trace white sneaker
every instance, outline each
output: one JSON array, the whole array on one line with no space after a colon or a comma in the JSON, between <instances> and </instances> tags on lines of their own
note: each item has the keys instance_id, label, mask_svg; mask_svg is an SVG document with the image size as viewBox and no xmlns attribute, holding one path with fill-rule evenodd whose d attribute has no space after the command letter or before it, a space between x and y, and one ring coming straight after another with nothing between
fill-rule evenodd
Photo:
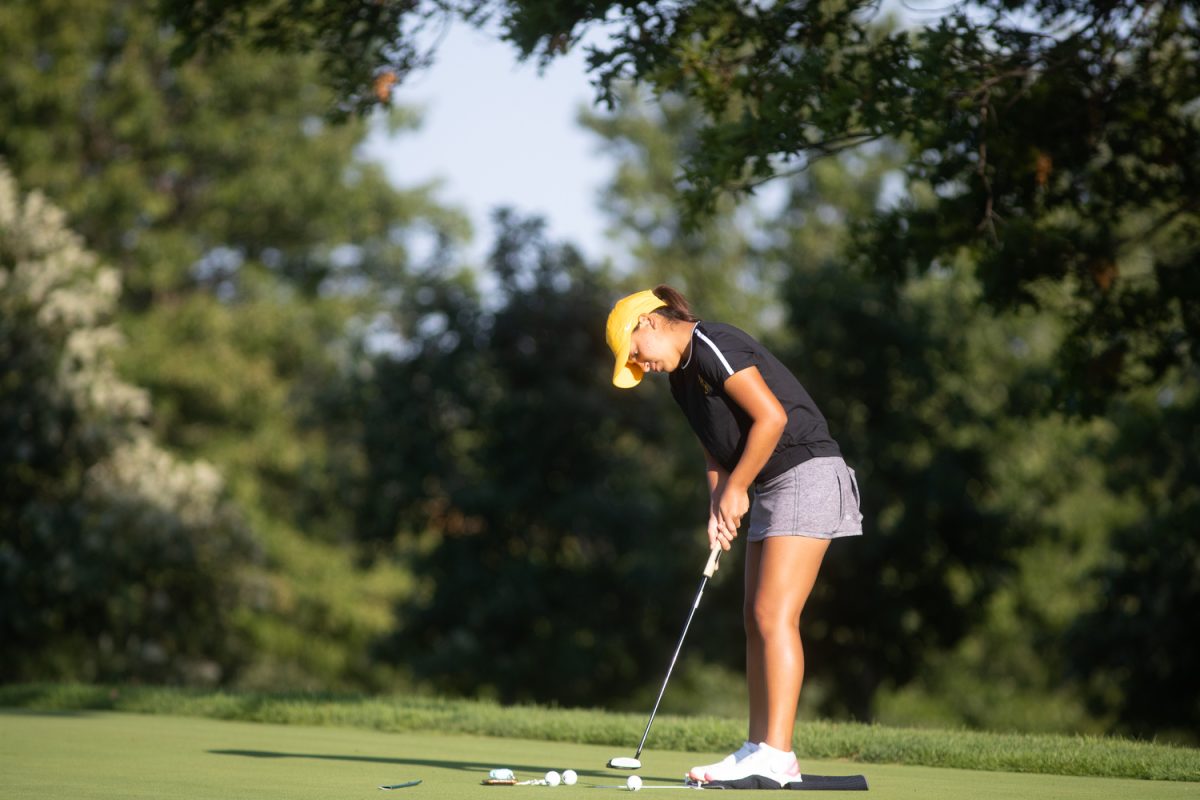
<instances>
[{"instance_id":1,"label":"white sneaker","mask_svg":"<svg viewBox=\"0 0 1200 800\"><path fill-rule=\"evenodd\" d=\"M756 751L759 746L747 740L738 750L727 756L719 762L712 764L694 767L687 773L687 777L693 782L703 782L707 780L706 775L712 770L735 765Z\"/></svg>"},{"instance_id":2,"label":"white sneaker","mask_svg":"<svg viewBox=\"0 0 1200 800\"><path fill-rule=\"evenodd\" d=\"M738 784L737 788L781 788L787 784L802 780L800 767L794 752L785 752L774 748L764 743L760 743L755 751L741 760L734 763L717 765L706 773L705 778L706 782L717 782Z\"/></svg>"}]
</instances>

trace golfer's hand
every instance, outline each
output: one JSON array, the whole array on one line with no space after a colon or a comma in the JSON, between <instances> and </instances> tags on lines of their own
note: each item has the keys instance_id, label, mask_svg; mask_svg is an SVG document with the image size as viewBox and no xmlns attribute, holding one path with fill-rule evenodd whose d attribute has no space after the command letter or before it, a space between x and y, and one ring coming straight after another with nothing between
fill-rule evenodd
<instances>
[{"instance_id":1,"label":"golfer's hand","mask_svg":"<svg viewBox=\"0 0 1200 800\"><path fill-rule=\"evenodd\" d=\"M719 532L719 527L718 518L715 510L710 510L708 521L708 531L709 549L720 546L725 550L729 549L728 544L722 544L722 538Z\"/></svg>"},{"instance_id":2,"label":"golfer's hand","mask_svg":"<svg viewBox=\"0 0 1200 800\"><path fill-rule=\"evenodd\" d=\"M714 501L709 520L709 533L710 547L720 545L724 551L729 551L737 535L742 519L749 508L749 500L747 491L727 485Z\"/></svg>"}]
</instances>

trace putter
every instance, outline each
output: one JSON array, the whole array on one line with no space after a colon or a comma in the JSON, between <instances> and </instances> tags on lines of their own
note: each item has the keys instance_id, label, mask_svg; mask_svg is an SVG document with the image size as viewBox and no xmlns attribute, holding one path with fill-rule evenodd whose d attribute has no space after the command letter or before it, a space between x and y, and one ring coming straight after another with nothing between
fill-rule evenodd
<instances>
[{"instance_id":1,"label":"putter","mask_svg":"<svg viewBox=\"0 0 1200 800\"><path fill-rule=\"evenodd\" d=\"M634 757L615 757L609 760L607 766L611 768L630 770L641 769L640 755L643 749L672 672L682 647L692 620L701 600L707 582L718 569L718 563L722 550L718 545L713 547L705 567L699 589L670 662L663 683L636 751Z\"/></svg>"}]
</instances>

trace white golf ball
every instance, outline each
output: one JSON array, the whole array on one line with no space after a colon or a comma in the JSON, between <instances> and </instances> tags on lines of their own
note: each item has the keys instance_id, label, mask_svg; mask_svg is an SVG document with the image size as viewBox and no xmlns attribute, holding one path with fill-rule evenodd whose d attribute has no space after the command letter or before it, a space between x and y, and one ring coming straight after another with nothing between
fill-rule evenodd
<instances>
[{"instance_id":1,"label":"white golf ball","mask_svg":"<svg viewBox=\"0 0 1200 800\"><path fill-rule=\"evenodd\" d=\"M577 783L578 777L577 773L572 769L567 769L562 774L562 783L566 785L574 785Z\"/></svg>"},{"instance_id":2,"label":"white golf ball","mask_svg":"<svg viewBox=\"0 0 1200 800\"><path fill-rule=\"evenodd\" d=\"M639 791L642 787L642 781L640 777L636 775L632 775L627 779L626 788L632 791Z\"/></svg>"},{"instance_id":3,"label":"white golf ball","mask_svg":"<svg viewBox=\"0 0 1200 800\"><path fill-rule=\"evenodd\" d=\"M545 773L545 779L548 786L556 786L560 784L561 780L560 774L556 771L552 770Z\"/></svg>"}]
</instances>

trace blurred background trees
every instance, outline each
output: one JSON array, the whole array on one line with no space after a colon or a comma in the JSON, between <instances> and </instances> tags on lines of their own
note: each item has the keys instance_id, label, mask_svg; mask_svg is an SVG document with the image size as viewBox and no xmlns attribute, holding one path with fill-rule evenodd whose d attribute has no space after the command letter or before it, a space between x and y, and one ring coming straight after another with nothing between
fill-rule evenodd
<instances>
[{"instance_id":1,"label":"blurred background trees","mask_svg":"<svg viewBox=\"0 0 1200 800\"><path fill-rule=\"evenodd\" d=\"M184 464L161 448L143 424L150 407L147 394L118 377L112 358L121 338L112 321L121 281L113 269L104 268L65 225L63 214L39 193L21 196L10 173L0 164L0 354L5 368L0 390L1 496L0 595L4 609L0 624L7 654L0 677L211 682L246 660L248 643L233 622L245 595L245 573L259 561L215 468L205 463Z\"/></svg>"},{"instance_id":2,"label":"blurred background trees","mask_svg":"<svg viewBox=\"0 0 1200 800\"><path fill-rule=\"evenodd\" d=\"M661 385L613 391L600 331L610 303L623 292L665 280L684 290L702 316L735 322L770 344L813 392L861 480L868 535L833 547L804 625L810 663L805 712L897 722L1035 730L1114 731L1195 741L1200 653L1188 626L1200 616L1197 346L1200 244L1197 13L1193 3L980 2L913 29L877 17L872 3L648 3L608 18L611 48L591 56L605 106L580 115L614 163L602 206L615 237L638 261L634 275L587 262L516 209L497 210L498 232L487 264L463 263L467 224L425 187L395 188L356 154L369 120L346 112L387 102L389 87L429 57L407 36L446 13L479 14L482 5L322 3L278 21L273 4L161 3L61 0L0 8L0 268L3 636L21 655L4 663L4 680L68 677L299 688L426 689L515 700L641 708L655 689L704 555L701 456ZM739 713L740 561L733 557L710 592L668 707ZM493 7L518 55L552 58L604 18L609 8L516 2ZM395 107L373 117L399 133L416 118Z\"/></svg>"},{"instance_id":3,"label":"blurred background trees","mask_svg":"<svg viewBox=\"0 0 1200 800\"><path fill-rule=\"evenodd\" d=\"M126 335L124 347L112 354L123 378L147 392L146 420L155 438L181 458L205 460L219 471L260 556L251 597L224 620L248 638L256 658L225 666L220 678L262 685L360 686L384 679L367 655L370 639L386 630L404 571L384 562L364 573L356 553L341 546L353 539L354 508L343 501L361 473L362 458L348 443L356 425L341 387L360 365L354 347L404 288L402 277L422 267L410 253L414 245L434 261L446 244L467 233L461 214L438 207L426 189L397 190L384 180L381 167L360 161L354 152L368 131L363 121L331 126L324 116L331 95L320 87L314 58L233 51L176 66L169 57L176 38L154 18L152 3L67 0L54 3L14 3L0 10L0 108L0 153L23 190L42 190L123 286L115 319ZM399 110L390 122L401 128L413 119Z\"/></svg>"}]
</instances>

